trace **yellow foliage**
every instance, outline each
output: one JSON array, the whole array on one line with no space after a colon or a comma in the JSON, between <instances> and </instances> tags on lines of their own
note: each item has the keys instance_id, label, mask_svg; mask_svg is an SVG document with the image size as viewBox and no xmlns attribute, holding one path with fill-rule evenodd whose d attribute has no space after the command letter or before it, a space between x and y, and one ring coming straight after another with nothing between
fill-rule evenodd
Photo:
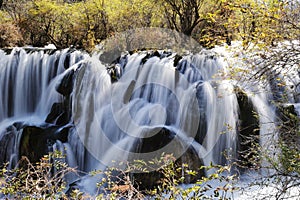
<instances>
[{"instance_id":1,"label":"yellow foliage","mask_svg":"<svg viewBox=\"0 0 300 200\"><path fill-rule=\"evenodd\" d=\"M105 0L104 4L104 8L107 14L109 22L114 32L119 32L124 31L129 29L146 27L155 26L159 24L162 16L159 5L154 2L154 0Z\"/></svg>"},{"instance_id":2,"label":"yellow foliage","mask_svg":"<svg viewBox=\"0 0 300 200\"><path fill-rule=\"evenodd\" d=\"M289 1L275 0L194 0L199 4L199 8L183 8L184 6L188 7L189 4L185 1L176 0L172 1L160 0L91 0L79 1L72 3L67 3L63 0L6 0L3 9L8 12L0 11L0 22L7 21L11 21L19 28L26 43L34 45L44 45L47 43L53 43L59 47L67 47L71 45L90 49L100 41L118 32L122 32L131 29L146 27L152 27L171 28L181 31L185 31L206 47L211 47L224 42L230 44L231 40L242 40L246 48L250 43L262 46L272 44L283 39L299 38L299 7L288 5ZM193 17L198 19L197 26L193 27L189 22L193 21ZM181 11L179 13L174 10L172 3L176 4ZM191 17L190 21L185 19L178 15L183 15L187 17Z\"/></svg>"}]
</instances>

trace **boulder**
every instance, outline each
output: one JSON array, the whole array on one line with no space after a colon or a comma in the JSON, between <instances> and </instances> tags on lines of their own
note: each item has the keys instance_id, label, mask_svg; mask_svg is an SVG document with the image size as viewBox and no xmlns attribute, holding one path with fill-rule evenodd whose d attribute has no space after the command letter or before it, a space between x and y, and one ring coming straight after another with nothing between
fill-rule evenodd
<instances>
[{"instance_id":1,"label":"boulder","mask_svg":"<svg viewBox=\"0 0 300 200\"><path fill-rule=\"evenodd\" d=\"M43 156L47 154L52 150L52 145L56 142L54 141L59 140L62 142L67 142L68 136L68 128L65 128L61 129L60 127L56 126L29 126L25 125L23 129L20 143L19 148L19 157L25 156L33 163L35 163L39 161Z\"/></svg>"},{"instance_id":2,"label":"boulder","mask_svg":"<svg viewBox=\"0 0 300 200\"><path fill-rule=\"evenodd\" d=\"M168 144L173 140L175 140L174 145L171 149L166 149L166 151L171 150L179 151L177 152L165 152L166 156L173 154L175 156L182 151L183 145L180 143L183 142L175 138L176 134L172 131L166 128L162 128L158 133L153 136L148 138L138 139L135 145L132 145L136 148L132 150L136 153L144 153L153 152L164 147ZM203 166L203 161L199 158L197 153L193 147L189 146L183 154L179 157L177 159L174 157L174 160L176 168L182 167L184 163L188 165L188 169L196 171L198 174L195 176L187 175L184 171L176 172L176 176L178 180L183 174L185 178L184 183L193 183L197 181L200 177L205 176L204 170L200 170L200 167ZM142 190L147 189L152 189L160 184L161 180L164 176L161 170L162 169L158 169L159 165L155 164L148 169L152 169L158 168L149 172L137 173L132 173L132 178L137 187ZM155 157L159 160L162 155L158 155ZM172 155L169 159L173 159Z\"/></svg>"}]
</instances>

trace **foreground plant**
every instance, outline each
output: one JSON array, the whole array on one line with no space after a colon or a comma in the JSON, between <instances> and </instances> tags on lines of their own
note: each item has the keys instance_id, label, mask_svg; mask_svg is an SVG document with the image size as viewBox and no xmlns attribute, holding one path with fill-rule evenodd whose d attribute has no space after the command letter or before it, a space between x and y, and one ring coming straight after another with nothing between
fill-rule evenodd
<instances>
[{"instance_id":1,"label":"foreground plant","mask_svg":"<svg viewBox=\"0 0 300 200\"><path fill-rule=\"evenodd\" d=\"M33 164L26 157L22 157L18 164L18 168L8 170L6 164L0 171L1 182L0 185L0 192L3 198L14 199L59 199L57 198L67 199L67 195L64 192L67 186L67 184L65 180L65 176L70 173L76 173L75 169L68 167L66 163L62 162L63 155L58 152L54 152L44 156L39 163Z\"/></svg>"},{"instance_id":2,"label":"foreground plant","mask_svg":"<svg viewBox=\"0 0 300 200\"><path fill-rule=\"evenodd\" d=\"M89 194L85 194L77 188L68 188L68 184L66 180L66 176L71 173L78 174L77 170L68 166L63 160L64 156L59 151L45 156L41 159L39 163L33 164L25 157L20 160L16 169L8 170L7 165L0 169L0 193L2 198L12 199L110 199L205 199L230 199L236 189L233 185L236 176L230 175L230 167L218 166L201 167L211 171L207 177L203 177L195 184L184 185L185 179L191 176L196 176L198 172L194 170L190 170L187 164L178 165L172 155L164 155L160 158L146 162L141 160L136 160L131 163L124 162L109 168L104 171L94 171L89 174L101 177L95 187L98 187L99 193L95 196ZM153 173L159 174L155 186L149 189L141 189L140 180L136 173ZM210 184L214 181L214 185ZM215 186L217 182L218 186Z\"/></svg>"}]
</instances>

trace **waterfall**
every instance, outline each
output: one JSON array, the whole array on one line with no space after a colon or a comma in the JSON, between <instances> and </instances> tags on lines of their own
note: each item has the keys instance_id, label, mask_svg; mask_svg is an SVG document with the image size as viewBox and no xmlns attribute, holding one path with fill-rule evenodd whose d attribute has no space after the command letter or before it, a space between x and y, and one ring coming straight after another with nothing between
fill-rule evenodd
<instances>
[{"instance_id":1,"label":"waterfall","mask_svg":"<svg viewBox=\"0 0 300 200\"><path fill-rule=\"evenodd\" d=\"M4 51L0 51L1 60L0 67L1 72L0 77L1 92L0 105L1 112L0 115L0 121L10 117L22 117L36 114L40 116L48 114L39 107L47 107L46 102L40 100L43 98L50 97L53 101L47 103L53 105L53 102L58 101L61 95L51 89L55 86L55 80L53 84L53 79L64 72L68 68L76 63L81 56L79 52L74 52L70 54L69 49L66 49L62 51L56 51L50 55L44 51L38 51L28 52L21 48L14 48L8 56ZM52 84L52 88L48 87ZM47 113L50 110L46 110Z\"/></svg>"},{"instance_id":2,"label":"waterfall","mask_svg":"<svg viewBox=\"0 0 300 200\"><path fill-rule=\"evenodd\" d=\"M89 171L103 168L112 164L112 162L129 161L136 159L150 160L164 153L171 153L178 159L187 160L202 165L208 165L209 163L224 164L231 159L239 159L239 150L246 150L247 146L241 144L241 134L251 136L255 129L247 129L251 123L258 123L261 135L266 135L274 130L275 113L270 101L272 97L264 92L256 82L250 84L228 79L228 65L216 52L204 50L197 54L179 55L169 51L139 51L135 53L124 53L112 64L102 63L98 54L90 55L68 49L51 52L45 50L27 51L21 48L15 48L9 54L0 50L0 142L1 146L0 157L1 162L11 161L16 162L21 155L28 155L37 151L32 158L36 159L45 153L54 149L61 150L67 155L66 161L80 170ZM255 110L258 114L258 119L252 115ZM245 93L238 94L237 87ZM261 140L262 146L269 140Z\"/></svg>"},{"instance_id":3,"label":"waterfall","mask_svg":"<svg viewBox=\"0 0 300 200\"><path fill-rule=\"evenodd\" d=\"M54 103L62 101L63 96L57 92L55 88L58 83L63 77L69 67L73 66L86 56L80 52L67 49L60 51L38 50L32 49L14 48L10 53L0 50L0 110L0 129L1 153L0 157L2 162L10 161L15 164L20 157L19 152L21 139L24 126L41 126L44 122L51 108Z\"/></svg>"},{"instance_id":4,"label":"waterfall","mask_svg":"<svg viewBox=\"0 0 300 200\"><path fill-rule=\"evenodd\" d=\"M176 66L174 62L176 55L164 52L159 52L159 56L148 56L148 52L140 52L130 55L124 55L121 60L126 60L126 62L115 64L114 69L118 75L117 82L113 83L109 74L104 65L94 57L89 59L76 80L76 86L73 92L73 115L77 131L81 140L93 155L105 165L110 165L112 161L120 161L138 159L148 160L158 156L164 152L173 153L178 159L189 148L193 147L204 164L215 163L224 163L225 159L222 153L226 149L230 150L233 157L236 152L237 128L239 107L235 93L233 83L227 80L218 79L213 76L224 71L224 66L216 57L206 53L194 55L188 55L182 58ZM153 143L151 139L155 137L167 140L168 144ZM171 134L163 138L159 136L161 130L168 130ZM84 161L84 156L78 159Z\"/></svg>"}]
</instances>

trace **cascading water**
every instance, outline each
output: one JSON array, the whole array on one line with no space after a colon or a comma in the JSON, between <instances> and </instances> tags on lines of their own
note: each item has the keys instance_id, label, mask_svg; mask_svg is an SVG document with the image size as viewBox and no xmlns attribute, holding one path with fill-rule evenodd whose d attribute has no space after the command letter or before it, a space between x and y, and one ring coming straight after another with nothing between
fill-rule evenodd
<instances>
[{"instance_id":1,"label":"cascading water","mask_svg":"<svg viewBox=\"0 0 300 200\"><path fill-rule=\"evenodd\" d=\"M63 100L63 95L59 94L55 89L56 85L60 82L64 75L66 69L83 59L85 55L77 51L72 51L68 49L52 52L48 50L42 50L14 48L9 55L4 51L0 50L0 91L1 95L0 100L0 132L1 150L0 157L1 163L8 162L16 164L20 156L22 132L26 126L44 126L51 127L45 121L51 107L55 102L59 102ZM33 145L38 146L39 141L32 141Z\"/></svg>"},{"instance_id":2,"label":"cascading water","mask_svg":"<svg viewBox=\"0 0 300 200\"><path fill-rule=\"evenodd\" d=\"M0 79L1 90L0 107L1 105L0 121L12 117L23 117L31 114L40 116L41 118L47 115L51 106L55 101L59 101L60 95L56 92L52 90L59 80L53 81L54 78L58 79L58 75L62 74L68 67L74 65L83 56L78 54L80 52L75 52L70 55L67 49L61 52L56 50L53 54L49 54L43 51L35 51L31 53L27 53L23 48L15 48L8 56L4 51L0 51L1 62L0 65L1 74ZM69 59L65 57L70 56Z\"/></svg>"},{"instance_id":3,"label":"cascading water","mask_svg":"<svg viewBox=\"0 0 300 200\"><path fill-rule=\"evenodd\" d=\"M112 161L122 161L126 159L138 158L151 159L158 156L163 152L174 153L177 158L183 154L181 147L185 150L190 147L194 148L205 164L212 162L219 163L222 159L222 151L229 148L235 152L236 126L238 118L238 106L236 97L233 91L233 87L228 81L214 80L212 76L223 68L215 57L208 55L185 56L178 64L174 66L175 54L159 52L160 57L153 56L146 60L147 52L142 52L124 56L125 64L117 64L114 71L123 72L117 76L117 83L111 83L111 78L104 65L94 58L90 59L76 80L73 102L74 119L77 131L85 145L95 157L106 164ZM169 138L170 146L166 144L160 146L150 138L159 135L161 130L167 130L173 134L175 138ZM85 160L81 156L80 160Z\"/></svg>"},{"instance_id":4,"label":"cascading water","mask_svg":"<svg viewBox=\"0 0 300 200\"><path fill-rule=\"evenodd\" d=\"M222 75L226 74L226 64L214 53L206 51L193 55L189 54L181 57L174 53L165 51L147 52L143 51L132 54L124 54L112 65L106 65L99 60L99 55L90 56L76 51L65 50L48 53L41 51L27 52L22 49L16 48L9 55L0 50L0 85L1 89L0 108L0 142L1 146L0 157L1 163L18 159L22 154L31 155L32 151L43 150L38 154L33 155L34 160L49 150L58 149L63 150L67 155L66 161L72 166L76 166L81 170L88 171L101 168L111 164L111 161L120 161L138 159L150 160L155 157L159 157L163 152L173 153L175 157L199 165L213 163L225 164L225 157L238 158L237 152L243 147L239 143L241 120L247 121L247 117L242 116L255 110L259 114L260 132L263 136L275 128L267 124L274 121L274 113L265 95L257 95L246 89L245 90L249 99L241 101L236 92L236 88L244 89L243 85L231 80L226 80ZM241 109L241 105L251 101L254 107ZM227 155L223 155L226 149Z\"/></svg>"}]
</instances>

